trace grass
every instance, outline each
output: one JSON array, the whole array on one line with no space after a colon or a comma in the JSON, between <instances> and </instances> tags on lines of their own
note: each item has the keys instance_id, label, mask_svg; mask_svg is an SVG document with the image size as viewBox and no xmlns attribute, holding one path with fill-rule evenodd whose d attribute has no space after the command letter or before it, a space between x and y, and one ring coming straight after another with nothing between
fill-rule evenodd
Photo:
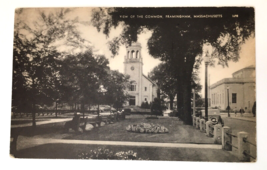
<instances>
[{"instance_id":1,"label":"grass","mask_svg":"<svg viewBox=\"0 0 267 170\"><path fill-rule=\"evenodd\" d=\"M54 133L52 134L58 133L62 133L65 122L61 122L59 123L53 123L41 125L39 125L34 128L32 126L16 128L11 128L11 136L21 135L24 136L30 137L38 135L44 135Z\"/></svg>"},{"instance_id":2,"label":"grass","mask_svg":"<svg viewBox=\"0 0 267 170\"><path fill-rule=\"evenodd\" d=\"M70 137L65 138L67 139L90 140L116 141L122 141L145 142L153 142L174 143L208 143L212 144L213 142L212 138L206 137L205 134L196 129L192 126L188 125L184 125L181 120L180 122L177 118L168 118L150 119L146 119L146 116L142 115L133 115L125 117L126 119L112 124L102 125L101 127L92 129L91 131L86 132L82 134L75 134ZM158 134L127 132L126 127L131 124L137 124L142 122L147 123L159 124L164 126L169 129L169 133Z\"/></svg>"},{"instance_id":3,"label":"grass","mask_svg":"<svg viewBox=\"0 0 267 170\"><path fill-rule=\"evenodd\" d=\"M78 159L78 155L82 153L89 152L89 151L99 147L113 151L113 152L126 151L132 150L137 153L137 156L145 160L149 159L150 160L175 161L201 161L224 162L238 162L238 159L227 152L222 150L202 149L175 148L166 148L142 147L120 146L108 146L86 145L64 144L47 144L39 146L22 150L18 152L15 156L17 158L39 158L62 159Z\"/></svg>"}]
</instances>

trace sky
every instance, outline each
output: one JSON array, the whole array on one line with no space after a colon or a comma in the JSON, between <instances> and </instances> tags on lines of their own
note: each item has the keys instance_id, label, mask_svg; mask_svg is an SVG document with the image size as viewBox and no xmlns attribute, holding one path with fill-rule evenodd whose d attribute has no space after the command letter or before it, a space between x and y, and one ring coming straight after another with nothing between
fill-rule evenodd
<instances>
[{"instance_id":1,"label":"sky","mask_svg":"<svg viewBox=\"0 0 267 170\"><path fill-rule=\"evenodd\" d=\"M210 66L208 66L208 74L210 78L209 83L210 81L210 85L211 85L224 78L231 78L233 73L236 71L248 66L253 65L255 66L255 38L250 37L245 43L241 45L240 56L239 60L238 62L234 62L232 61L228 62L228 67L224 67L224 68L216 63L214 67ZM205 73L205 64L206 63L202 62L199 72L200 82L203 88L201 93L204 97Z\"/></svg>"},{"instance_id":2,"label":"sky","mask_svg":"<svg viewBox=\"0 0 267 170\"><path fill-rule=\"evenodd\" d=\"M98 32L96 28L90 24L91 14L92 8L72 8L72 12L68 13L66 17L72 19L78 17L79 21L88 23L86 24L79 24L78 30L83 38L89 41L93 48L95 54L99 54L104 55L109 59L109 65L112 70L117 70L122 73L124 69L124 57L126 54L126 48L124 45L120 46L118 55L114 57L111 57L112 55L108 48L107 43L115 37L120 35L122 31L122 27L118 26L116 29L112 28L109 37L108 37L101 32ZM238 62L229 62L229 67L224 68L221 66L216 64L213 67L209 66L208 68L208 72L210 79L210 85L224 78L228 78L232 76L232 73L238 70L251 65L255 65L255 38L249 38L241 47L240 54L240 58ZM138 36L138 41L142 47L141 52L143 59L143 73L146 75L156 66L162 61L155 59L148 53L147 41L153 33L149 31L146 31ZM39 18L37 14L38 10L33 8L34 9L30 9L24 10L20 17L25 21L31 23ZM199 71L200 83L203 87L201 93L204 94L205 70L205 66L203 61ZM57 9L47 9L44 11L48 12L52 10L59 10ZM69 49L63 48L59 50L64 51Z\"/></svg>"}]
</instances>

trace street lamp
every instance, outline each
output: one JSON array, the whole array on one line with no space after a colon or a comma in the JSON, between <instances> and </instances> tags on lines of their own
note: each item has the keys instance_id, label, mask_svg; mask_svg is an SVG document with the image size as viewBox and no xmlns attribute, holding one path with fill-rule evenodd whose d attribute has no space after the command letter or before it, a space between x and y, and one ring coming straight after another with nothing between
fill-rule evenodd
<instances>
[{"instance_id":1,"label":"street lamp","mask_svg":"<svg viewBox=\"0 0 267 170\"><path fill-rule=\"evenodd\" d=\"M229 112L230 112L229 99L229 86L227 86L227 92L228 104L227 109L228 111L228 117L230 117L230 113Z\"/></svg>"},{"instance_id":2,"label":"street lamp","mask_svg":"<svg viewBox=\"0 0 267 170\"><path fill-rule=\"evenodd\" d=\"M207 80L208 66L209 62L208 51L205 57L204 56L205 68L205 119L208 120L208 93Z\"/></svg>"}]
</instances>

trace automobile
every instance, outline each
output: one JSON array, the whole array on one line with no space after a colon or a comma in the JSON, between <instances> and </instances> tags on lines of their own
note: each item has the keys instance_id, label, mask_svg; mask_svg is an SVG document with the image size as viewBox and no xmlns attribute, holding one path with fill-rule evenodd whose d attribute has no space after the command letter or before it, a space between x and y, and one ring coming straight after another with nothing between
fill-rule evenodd
<instances>
[{"instance_id":1,"label":"automobile","mask_svg":"<svg viewBox=\"0 0 267 170\"><path fill-rule=\"evenodd\" d=\"M113 114L115 113L111 110L106 110L100 109L99 117L100 116L103 118L108 118L113 121L116 120L116 114Z\"/></svg>"}]
</instances>

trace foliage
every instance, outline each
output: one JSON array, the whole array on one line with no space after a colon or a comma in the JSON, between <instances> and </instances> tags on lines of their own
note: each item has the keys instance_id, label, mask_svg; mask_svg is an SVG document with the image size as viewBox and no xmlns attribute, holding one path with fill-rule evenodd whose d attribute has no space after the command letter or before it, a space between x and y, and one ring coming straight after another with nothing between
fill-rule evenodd
<instances>
[{"instance_id":1,"label":"foliage","mask_svg":"<svg viewBox=\"0 0 267 170\"><path fill-rule=\"evenodd\" d=\"M160 99L156 98L154 98L154 100L151 105L151 113L153 114L157 114L162 115L162 111Z\"/></svg>"},{"instance_id":2,"label":"foliage","mask_svg":"<svg viewBox=\"0 0 267 170\"><path fill-rule=\"evenodd\" d=\"M104 99L100 99L100 95L98 92L99 87L103 84L104 81L107 77L109 68L108 65L108 60L104 56L98 55L93 55L92 51L88 49L88 51L66 56L64 60L61 61L61 65L59 73L59 78L61 82L60 91L63 91L63 94L65 94L65 100L67 100L83 104L97 104Z\"/></svg>"},{"instance_id":3,"label":"foliage","mask_svg":"<svg viewBox=\"0 0 267 170\"><path fill-rule=\"evenodd\" d=\"M146 102L142 102L141 107L141 108L148 109L150 108L150 106L147 101Z\"/></svg>"},{"instance_id":4,"label":"foliage","mask_svg":"<svg viewBox=\"0 0 267 170\"><path fill-rule=\"evenodd\" d=\"M126 90L129 85L129 76L125 76L124 74L117 72L119 71L114 71L110 70L107 78L104 82L103 84L106 91L105 96L105 104L114 105L115 108L121 108L123 103L128 99L128 94L127 96Z\"/></svg>"},{"instance_id":5,"label":"foliage","mask_svg":"<svg viewBox=\"0 0 267 170\"><path fill-rule=\"evenodd\" d=\"M13 56L13 68L14 66L13 77L12 110L21 111L32 112L33 116L33 126L35 126L35 115L37 106L52 106L56 100L60 103L65 102L71 104L79 102L83 111L86 104L97 104L106 102L103 94L99 92L99 88L104 84L108 78L109 69L108 65L108 61L103 55L94 55L89 42L82 38L77 28L81 23L78 18L70 19L67 15L71 10L67 8L65 9L57 9L53 10L45 9L38 9L38 15L31 18L27 17L32 9L20 9L16 10L14 39ZM68 49L63 51L61 49Z\"/></svg>"},{"instance_id":6,"label":"foliage","mask_svg":"<svg viewBox=\"0 0 267 170\"><path fill-rule=\"evenodd\" d=\"M195 103L196 107L204 107L205 106L205 102L203 98L200 98L196 99Z\"/></svg>"},{"instance_id":7,"label":"foliage","mask_svg":"<svg viewBox=\"0 0 267 170\"><path fill-rule=\"evenodd\" d=\"M82 153L78 155L78 158L83 159L104 159L127 160L142 160L142 158L138 157L137 158L137 153L130 150L126 152L122 151L114 153L114 152L108 149L98 148L94 150L90 150L90 152L88 153Z\"/></svg>"},{"instance_id":8,"label":"foliage","mask_svg":"<svg viewBox=\"0 0 267 170\"><path fill-rule=\"evenodd\" d=\"M108 8L94 11L93 16L94 25L101 31L101 25L104 25L102 30L104 34L109 35L109 30L113 25L115 29L119 24L124 28L118 40L112 42L118 44L130 44L137 41L137 35L141 33L146 29L152 31L152 35L148 41L148 48L150 55L163 61L169 65L170 70L172 70L172 77L178 81L177 86L177 102L179 110L183 112L186 123L190 123L191 119L191 100L191 79L194 68L198 69L202 60L203 46L208 45L212 46L211 59L210 65L214 65L215 57L218 61L218 65L227 66L229 61L238 61L239 57L240 45L244 43L250 36L254 34L254 8L208 8L202 8ZM137 18L133 19L127 18L120 18L120 15L160 15L165 16L167 10L169 15L176 15L178 10L180 14L192 16L202 14L204 9L206 14L212 14L220 12L223 18L210 18L194 19L190 18L181 20L156 18L151 19ZM238 14L239 18L231 18L230 13ZM117 53L113 50L118 48L112 48L112 53L115 54ZM94 16L98 16L97 21ZM111 45L116 47L119 45Z\"/></svg>"},{"instance_id":9,"label":"foliage","mask_svg":"<svg viewBox=\"0 0 267 170\"><path fill-rule=\"evenodd\" d=\"M172 77L171 75L172 73L168 64L164 63L161 63L152 70L149 74L149 78L155 82L156 82L161 91L162 91L166 94L167 94L170 100L171 111L173 108L173 101L176 94L177 79Z\"/></svg>"}]
</instances>

